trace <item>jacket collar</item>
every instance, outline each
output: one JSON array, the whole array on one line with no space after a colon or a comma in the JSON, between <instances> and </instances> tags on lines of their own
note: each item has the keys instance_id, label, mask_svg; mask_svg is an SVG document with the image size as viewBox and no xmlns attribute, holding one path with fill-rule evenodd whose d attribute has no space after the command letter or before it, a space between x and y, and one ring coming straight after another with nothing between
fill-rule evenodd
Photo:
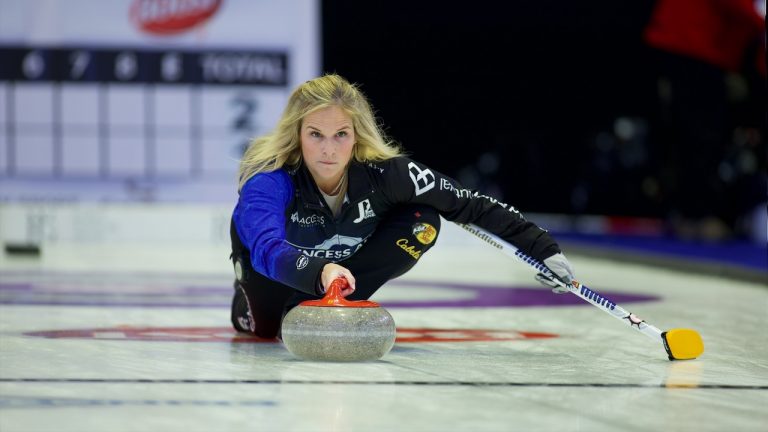
<instances>
[{"instance_id":1,"label":"jacket collar","mask_svg":"<svg viewBox=\"0 0 768 432\"><path fill-rule=\"evenodd\" d=\"M373 186L367 170L365 164L351 160L348 170L348 183L347 194L351 203L374 191ZM288 171L296 176L298 188L305 202L316 205L322 205L322 198L319 190L305 164L302 162L298 169Z\"/></svg>"}]
</instances>

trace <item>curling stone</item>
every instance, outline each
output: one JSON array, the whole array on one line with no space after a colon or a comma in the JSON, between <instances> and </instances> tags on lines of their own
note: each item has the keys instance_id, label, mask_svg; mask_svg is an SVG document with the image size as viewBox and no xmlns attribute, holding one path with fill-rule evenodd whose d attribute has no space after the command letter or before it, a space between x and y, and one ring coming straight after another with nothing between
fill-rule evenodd
<instances>
[{"instance_id":1,"label":"curling stone","mask_svg":"<svg viewBox=\"0 0 768 432\"><path fill-rule=\"evenodd\" d=\"M330 285L323 299L304 301L289 311L283 319L281 330L283 343L292 354L302 359L316 361L353 362L377 360L389 352L394 345L396 330L393 318L388 311L375 302L367 301L348 301L342 297L341 292L349 283L343 278L337 278Z\"/></svg>"}]
</instances>

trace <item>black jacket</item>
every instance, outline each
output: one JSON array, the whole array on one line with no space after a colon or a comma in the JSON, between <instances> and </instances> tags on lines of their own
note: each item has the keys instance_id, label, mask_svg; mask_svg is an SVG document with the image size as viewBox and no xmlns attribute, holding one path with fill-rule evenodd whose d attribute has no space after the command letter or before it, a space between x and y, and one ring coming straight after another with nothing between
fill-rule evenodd
<instances>
[{"instance_id":1,"label":"black jacket","mask_svg":"<svg viewBox=\"0 0 768 432\"><path fill-rule=\"evenodd\" d=\"M314 294L317 277L326 263L343 261L357 251L391 209L401 204L418 203L432 206L447 220L462 223L472 223L499 236L534 258L542 260L561 251L547 232L525 219L514 207L463 187L454 180L406 157L398 157L377 163L359 163L352 161L350 165L347 195L339 216L334 218L308 171L303 165L294 170L284 169L255 175L245 183L233 213L233 255L248 261L256 271L272 279L302 291Z\"/></svg>"}]
</instances>

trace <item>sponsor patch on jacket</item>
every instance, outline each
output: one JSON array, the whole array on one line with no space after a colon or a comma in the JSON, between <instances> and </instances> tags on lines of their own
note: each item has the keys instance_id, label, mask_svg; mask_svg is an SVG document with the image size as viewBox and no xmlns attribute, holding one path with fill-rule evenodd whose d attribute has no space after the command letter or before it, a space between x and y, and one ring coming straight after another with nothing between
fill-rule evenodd
<instances>
[{"instance_id":1,"label":"sponsor patch on jacket","mask_svg":"<svg viewBox=\"0 0 768 432\"><path fill-rule=\"evenodd\" d=\"M356 224L361 222L364 220L371 218L376 217L376 213L373 210L369 199L366 199L358 203L358 208L359 216L352 222Z\"/></svg>"},{"instance_id":2,"label":"sponsor patch on jacket","mask_svg":"<svg viewBox=\"0 0 768 432\"><path fill-rule=\"evenodd\" d=\"M335 234L317 245L311 246L291 244L299 250L305 257L320 258L328 259L334 262L350 257L362 247L365 240L360 237L343 236L339 234Z\"/></svg>"},{"instance_id":3,"label":"sponsor patch on jacket","mask_svg":"<svg viewBox=\"0 0 768 432\"><path fill-rule=\"evenodd\" d=\"M437 231L431 224L425 223L415 223L412 228L412 232L415 238L422 244L427 245L432 243L435 239L437 235Z\"/></svg>"},{"instance_id":4,"label":"sponsor patch on jacket","mask_svg":"<svg viewBox=\"0 0 768 432\"><path fill-rule=\"evenodd\" d=\"M308 228L318 226L325 226L325 220L324 216L320 215L310 215L303 217L299 217L299 212L295 212L291 214L290 219L292 223L296 223L302 228Z\"/></svg>"},{"instance_id":5,"label":"sponsor patch on jacket","mask_svg":"<svg viewBox=\"0 0 768 432\"><path fill-rule=\"evenodd\" d=\"M422 170L413 161L408 164L409 175L414 185L414 190L416 197L434 188L436 180L435 176L431 170L426 168Z\"/></svg>"},{"instance_id":6,"label":"sponsor patch on jacket","mask_svg":"<svg viewBox=\"0 0 768 432\"><path fill-rule=\"evenodd\" d=\"M422 251L415 249L415 247L409 244L408 239L402 238L396 241L397 246L410 255L413 259L418 260L420 257Z\"/></svg>"}]
</instances>

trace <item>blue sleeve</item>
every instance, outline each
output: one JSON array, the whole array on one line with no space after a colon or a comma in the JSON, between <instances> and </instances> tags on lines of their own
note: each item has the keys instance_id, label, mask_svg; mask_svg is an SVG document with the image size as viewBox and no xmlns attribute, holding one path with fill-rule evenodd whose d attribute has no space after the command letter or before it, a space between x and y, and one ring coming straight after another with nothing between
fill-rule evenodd
<instances>
[{"instance_id":1,"label":"blue sleeve","mask_svg":"<svg viewBox=\"0 0 768 432\"><path fill-rule=\"evenodd\" d=\"M318 275L324 265L331 261L306 256L286 241L285 227L286 223L286 210L293 197L294 187L288 174L283 169L271 172L257 174L247 181L241 190L239 200L233 212L233 220L240 240L250 253L251 264L256 271L271 279L308 293L316 294L315 287Z\"/></svg>"}]
</instances>

